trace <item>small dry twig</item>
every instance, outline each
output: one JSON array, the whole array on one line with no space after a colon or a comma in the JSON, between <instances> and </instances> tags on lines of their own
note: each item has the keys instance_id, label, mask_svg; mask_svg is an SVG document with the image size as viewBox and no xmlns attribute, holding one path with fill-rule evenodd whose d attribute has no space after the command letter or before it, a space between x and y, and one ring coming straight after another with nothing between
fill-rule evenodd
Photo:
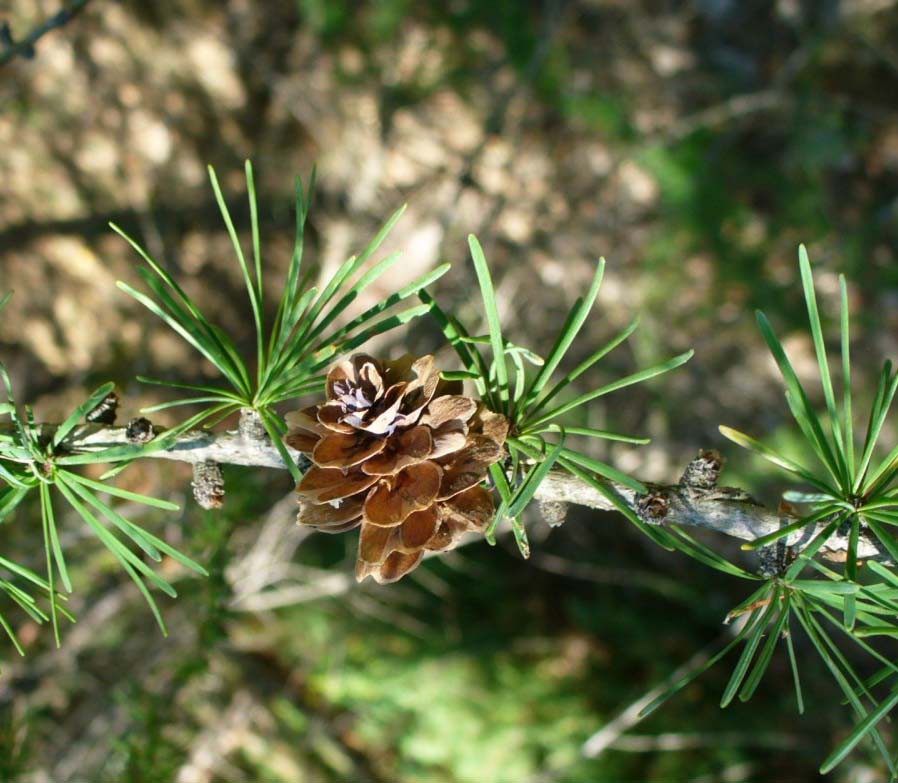
<instances>
[{"instance_id":1,"label":"small dry twig","mask_svg":"<svg viewBox=\"0 0 898 783\"><path fill-rule=\"evenodd\" d=\"M75 1L65 6L52 16L37 26L22 38L15 39L7 22L0 23L0 68L4 65L18 56L28 59L34 58L35 46L38 40L51 31L67 24L88 5L91 0L73 0Z\"/></svg>"}]
</instances>

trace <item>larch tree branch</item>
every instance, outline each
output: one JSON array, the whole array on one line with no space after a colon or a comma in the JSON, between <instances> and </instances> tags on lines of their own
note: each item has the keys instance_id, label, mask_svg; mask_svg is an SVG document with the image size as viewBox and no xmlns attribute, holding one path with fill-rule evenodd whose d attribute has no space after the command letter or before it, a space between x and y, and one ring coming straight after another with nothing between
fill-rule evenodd
<instances>
[{"instance_id":1,"label":"larch tree branch","mask_svg":"<svg viewBox=\"0 0 898 783\"><path fill-rule=\"evenodd\" d=\"M678 484L647 484L648 493L643 495L626 486L611 482L611 486L625 503L645 522L707 529L749 542L771 534L799 518L787 510L771 509L756 501L745 491L738 488L688 482L689 469ZM267 438L259 439L235 432L190 431L176 435L168 447L146 453L146 457L180 461L196 465L209 462L242 466L287 469L278 451ZM580 479L562 470L552 470L536 492L536 499L544 504L578 505L598 510L616 511L614 504L598 490ZM70 453L88 453L133 443L129 438L128 428L85 423L77 429L62 443ZM849 543L847 534L838 531L830 537L821 553L828 561L843 562ZM803 527L780 540L788 546L799 550L827 525L820 523ZM858 545L859 558L891 562L876 542L862 533ZM306 458L287 446L289 452L298 459Z\"/></svg>"}]
</instances>

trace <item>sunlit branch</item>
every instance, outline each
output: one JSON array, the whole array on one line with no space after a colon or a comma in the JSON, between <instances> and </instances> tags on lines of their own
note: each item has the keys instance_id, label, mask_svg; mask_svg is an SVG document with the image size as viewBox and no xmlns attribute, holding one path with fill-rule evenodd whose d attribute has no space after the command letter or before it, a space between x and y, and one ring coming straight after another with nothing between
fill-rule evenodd
<instances>
[{"instance_id":1,"label":"sunlit branch","mask_svg":"<svg viewBox=\"0 0 898 783\"><path fill-rule=\"evenodd\" d=\"M679 484L665 485L649 484L649 495L663 500L665 512L659 523L709 529L746 541L753 541L778 530L797 519L787 513L767 508L738 488L726 487L699 488ZM284 469L285 465L276 448L269 441L247 440L236 432L215 433L194 431L178 435L168 448L148 453L148 457L195 463L210 461L226 464ZM537 490L536 497L539 501L571 504L607 511L615 510L611 501L595 488L563 471L553 470ZM65 444L73 453L84 453L127 444L126 428L85 424L73 433ZM823 553L829 560L842 561L848 545L848 537L837 532L829 540ZM806 526L784 538L786 545L799 548L812 539L826 525ZM859 557L888 561L871 537L862 536L858 551ZM612 488L633 509L637 508L637 501L646 497L625 486L611 484ZM298 458L299 452L289 451Z\"/></svg>"}]
</instances>

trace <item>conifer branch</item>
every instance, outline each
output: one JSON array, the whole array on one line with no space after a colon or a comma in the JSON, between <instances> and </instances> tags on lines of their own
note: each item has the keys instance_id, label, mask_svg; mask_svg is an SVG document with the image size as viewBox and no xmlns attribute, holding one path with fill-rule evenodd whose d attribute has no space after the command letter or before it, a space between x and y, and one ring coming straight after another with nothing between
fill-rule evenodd
<instances>
[{"instance_id":1,"label":"conifer branch","mask_svg":"<svg viewBox=\"0 0 898 783\"><path fill-rule=\"evenodd\" d=\"M628 486L610 484L623 500L647 522L708 529L750 542L776 531L798 518L788 512L768 508L739 488L716 486L703 488L680 483L670 485L648 484L649 494L641 495ZM146 453L147 457L166 459L194 464L210 461L222 464L283 469L287 468L278 451L269 440L250 440L235 432L190 431L175 436L170 447ZM598 510L615 511L613 503L598 490L564 470L551 470L536 492L535 498L541 502L578 505ZM127 428L90 424L77 428L63 444L71 453L86 453L128 444ZM822 553L830 561L844 561L849 536L836 533L831 537ZM862 534L858 548L858 557L886 562L891 561L871 537ZM804 527L783 539L788 546L801 548L826 526L822 523ZM303 455L287 446L289 453L298 460ZM53 425L43 425L49 433Z\"/></svg>"}]
</instances>

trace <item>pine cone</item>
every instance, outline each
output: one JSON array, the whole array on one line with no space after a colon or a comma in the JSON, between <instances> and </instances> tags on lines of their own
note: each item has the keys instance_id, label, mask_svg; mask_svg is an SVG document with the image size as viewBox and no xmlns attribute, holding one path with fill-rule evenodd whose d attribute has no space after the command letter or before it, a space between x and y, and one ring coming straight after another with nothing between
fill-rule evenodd
<instances>
[{"instance_id":1,"label":"pine cone","mask_svg":"<svg viewBox=\"0 0 898 783\"><path fill-rule=\"evenodd\" d=\"M370 575L381 584L396 581L418 565L426 551L443 551L453 548L467 531L484 531L495 513L491 495L481 484L486 478L489 466L501 457L509 421L460 393L460 385L441 381L431 355L416 360L409 355L393 362L381 362L360 353L334 367L327 378L325 403L288 414L286 444L309 455L313 464L297 487L301 506L297 522L336 534L361 526L356 576L359 581Z\"/></svg>"}]
</instances>

